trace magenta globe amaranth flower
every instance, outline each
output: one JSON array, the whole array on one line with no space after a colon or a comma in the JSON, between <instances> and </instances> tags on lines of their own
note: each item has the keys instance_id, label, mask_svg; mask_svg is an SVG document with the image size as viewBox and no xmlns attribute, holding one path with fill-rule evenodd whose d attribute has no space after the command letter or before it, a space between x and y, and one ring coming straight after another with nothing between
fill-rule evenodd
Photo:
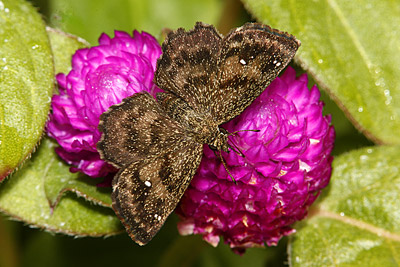
<instances>
[{"instance_id":1,"label":"magenta globe amaranth flower","mask_svg":"<svg viewBox=\"0 0 400 267\"><path fill-rule=\"evenodd\" d=\"M101 35L98 46L77 50L72 59L72 69L68 75L58 74L57 79L59 86L59 95L54 95L52 101L52 111L47 127L48 135L56 140L61 146L56 150L59 156L72 165L71 171L80 171L92 177L101 177L116 171L111 165L101 160L96 148L96 143L101 139L101 133L97 130L100 115L112 105L119 103L125 98L141 91L148 91L153 95L160 90L152 83L157 60L161 53L161 48L155 38L148 34L135 31L132 36L125 32L115 31L115 37L111 38L105 34Z\"/></svg>"},{"instance_id":2,"label":"magenta globe amaranth flower","mask_svg":"<svg viewBox=\"0 0 400 267\"><path fill-rule=\"evenodd\" d=\"M238 132L229 136L229 142L239 153L222 153L228 169L238 184L233 183L218 155L205 146L203 158L199 168L177 210L181 218L178 228L181 234L201 234L206 241L215 246L217 245L221 235L235 252L242 253L249 247L277 244L281 237L295 232L290 225L306 216L308 207L315 201L320 191L328 184L331 173L332 152L335 135L330 116L322 116L323 103L319 101L320 93L317 87L307 88L308 79L305 74L297 78L294 69L288 68L282 76L273 81L261 95L240 115L221 127L232 133L243 130L260 130Z\"/></svg>"}]
</instances>

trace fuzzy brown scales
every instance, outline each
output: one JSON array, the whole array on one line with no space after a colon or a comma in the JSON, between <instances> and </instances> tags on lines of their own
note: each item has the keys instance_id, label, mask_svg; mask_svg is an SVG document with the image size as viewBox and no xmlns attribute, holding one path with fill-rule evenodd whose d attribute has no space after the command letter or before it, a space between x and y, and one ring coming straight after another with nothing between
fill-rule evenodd
<instances>
[{"instance_id":1,"label":"fuzzy brown scales","mask_svg":"<svg viewBox=\"0 0 400 267\"><path fill-rule=\"evenodd\" d=\"M141 161L136 161L120 171L117 175L118 179L113 179L113 191L112 195L113 207L117 215L121 220L130 235L138 244L143 245L150 241L164 223L167 218L175 208L190 182L200 162L202 153L202 146L198 144L192 144L192 145L163 155L155 158L151 158Z\"/></svg>"},{"instance_id":2,"label":"fuzzy brown scales","mask_svg":"<svg viewBox=\"0 0 400 267\"><path fill-rule=\"evenodd\" d=\"M169 215L175 208L190 182L200 163L203 144L207 144L214 149L228 151L227 134L219 125L240 114L290 62L301 43L292 36L264 25L250 23L233 30L225 37L218 33L213 26L197 23L191 31L179 29L169 34L162 47L163 53L158 61L154 82L166 92L157 95L158 102L147 93L138 93L126 99L120 104L113 106L101 116L99 130L104 133L98 145L101 157L120 169L113 179L113 208L133 240L142 246L150 241L159 230Z\"/></svg>"}]
</instances>

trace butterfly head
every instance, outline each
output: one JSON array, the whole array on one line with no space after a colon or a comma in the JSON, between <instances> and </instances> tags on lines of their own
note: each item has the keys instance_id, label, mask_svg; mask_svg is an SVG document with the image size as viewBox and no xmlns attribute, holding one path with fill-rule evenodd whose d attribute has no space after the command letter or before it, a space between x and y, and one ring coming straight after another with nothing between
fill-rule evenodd
<instances>
[{"instance_id":1,"label":"butterfly head","mask_svg":"<svg viewBox=\"0 0 400 267\"><path fill-rule=\"evenodd\" d=\"M212 150L216 151L220 151L229 152L228 138L228 134L229 134L225 129L221 128L218 127L214 134L211 140L208 142L207 143Z\"/></svg>"}]
</instances>

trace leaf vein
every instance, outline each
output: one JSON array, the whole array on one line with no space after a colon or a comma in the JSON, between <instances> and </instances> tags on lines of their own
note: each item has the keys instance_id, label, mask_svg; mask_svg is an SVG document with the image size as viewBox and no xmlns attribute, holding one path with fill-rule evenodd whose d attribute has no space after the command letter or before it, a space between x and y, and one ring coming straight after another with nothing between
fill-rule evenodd
<instances>
[{"instance_id":1,"label":"leaf vein","mask_svg":"<svg viewBox=\"0 0 400 267\"><path fill-rule=\"evenodd\" d=\"M337 220L350 225L370 232L375 234L380 237L386 238L386 239L398 242L400 242L400 234L393 233L381 228L357 219L352 218L347 216L342 216L338 214L328 211L322 210L318 210L313 213L314 216L317 215L321 217L324 217L332 219Z\"/></svg>"}]
</instances>

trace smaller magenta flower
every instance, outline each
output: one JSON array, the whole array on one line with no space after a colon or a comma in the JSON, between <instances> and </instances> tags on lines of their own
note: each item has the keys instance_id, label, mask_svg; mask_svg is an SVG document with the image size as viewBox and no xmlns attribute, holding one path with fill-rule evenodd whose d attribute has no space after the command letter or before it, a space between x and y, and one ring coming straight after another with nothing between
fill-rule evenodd
<instances>
[{"instance_id":1,"label":"smaller magenta flower","mask_svg":"<svg viewBox=\"0 0 400 267\"><path fill-rule=\"evenodd\" d=\"M113 167L101 159L96 148L96 143L101 139L101 134L97 129L99 122L100 115L113 105L119 103L125 98L141 91L147 91L154 96L160 89L152 82L158 58L161 54L161 48L156 39L149 34L134 31L132 36L125 32L115 31L115 38L110 38L107 34L102 34L99 39L99 45L92 47L78 50L72 57L72 70L67 74L57 74L57 80L59 87L59 95L54 95L52 99L52 112L47 127L48 135L56 140L60 146L56 150L57 154L72 166L71 171L80 171L92 177L103 177L116 171Z\"/></svg>"},{"instance_id":2,"label":"smaller magenta flower","mask_svg":"<svg viewBox=\"0 0 400 267\"><path fill-rule=\"evenodd\" d=\"M219 243L220 237L237 253L241 254L249 247L269 245L276 245L282 236L288 235L294 232L290 225L306 216L308 208L316 199L322 189L328 185L332 169L331 165L333 158L330 154L333 148L335 135L330 116L322 116L323 103L319 101L320 93L317 87L307 88L308 78L305 74L297 78L294 69L289 67L281 77L276 78L258 98L240 115L221 126L230 132L241 131L229 136L229 143L244 155L232 152L222 154L228 169L238 184L233 183L218 155L205 146L203 158L199 168L177 209L181 219L178 228L181 234L201 234L206 241L215 246ZM258 132L241 130L259 130Z\"/></svg>"}]
</instances>

